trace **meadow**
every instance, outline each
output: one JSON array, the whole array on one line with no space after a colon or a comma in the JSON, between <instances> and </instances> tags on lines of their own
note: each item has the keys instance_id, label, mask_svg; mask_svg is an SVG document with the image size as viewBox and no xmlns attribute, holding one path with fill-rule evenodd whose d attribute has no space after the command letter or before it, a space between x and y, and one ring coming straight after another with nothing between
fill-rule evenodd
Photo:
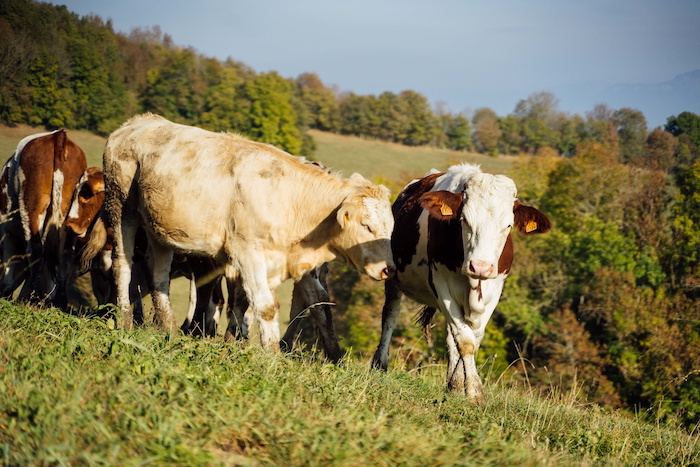
<instances>
[{"instance_id":1,"label":"meadow","mask_svg":"<svg viewBox=\"0 0 700 467\"><path fill-rule=\"evenodd\" d=\"M539 395L526 387L515 388L502 385L500 376L482 367L487 401L483 407L470 404L464 396L445 394L443 368L428 368L424 373L407 373L394 361L388 373L372 371L366 361L344 361L335 366L304 352L277 356L261 352L257 345L224 342L220 339L171 338L148 327L132 331L115 330L113 321L87 316L72 316L54 309L31 309L0 300L0 461L5 465L310 465L354 466L359 465L699 465L698 436L666 424L645 423L641 417L607 411L580 403L574 394Z\"/></svg>"}]
</instances>

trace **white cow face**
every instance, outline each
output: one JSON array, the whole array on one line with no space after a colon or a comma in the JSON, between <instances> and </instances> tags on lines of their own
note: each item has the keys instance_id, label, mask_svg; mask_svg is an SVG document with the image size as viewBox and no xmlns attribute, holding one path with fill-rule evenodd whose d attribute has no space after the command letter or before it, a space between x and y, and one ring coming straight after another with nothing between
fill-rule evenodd
<instances>
[{"instance_id":1,"label":"white cow face","mask_svg":"<svg viewBox=\"0 0 700 467\"><path fill-rule=\"evenodd\" d=\"M516 198L516 188L514 182L507 177L500 175L495 176L481 173L470 178L462 192L434 191L424 194L421 199L421 206L429 211L431 217L444 221L459 220L461 225L461 232L464 255L461 272L473 279L492 279L498 276L498 262L514 221L514 205Z\"/></svg>"},{"instance_id":2,"label":"white cow face","mask_svg":"<svg viewBox=\"0 0 700 467\"><path fill-rule=\"evenodd\" d=\"M337 244L344 259L357 270L366 274L376 280L384 280L392 276L395 270L392 254L390 240L394 222L389 200L388 190L384 187L380 187L382 196L378 197L363 195L348 197L338 211L337 219L341 229Z\"/></svg>"}]
</instances>

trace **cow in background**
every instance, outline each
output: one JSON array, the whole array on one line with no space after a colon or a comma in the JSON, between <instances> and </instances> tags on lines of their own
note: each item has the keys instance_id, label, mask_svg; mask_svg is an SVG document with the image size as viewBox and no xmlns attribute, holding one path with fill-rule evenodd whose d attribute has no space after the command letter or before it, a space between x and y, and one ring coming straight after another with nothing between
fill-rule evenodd
<instances>
[{"instance_id":1,"label":"cow in background","mask_svg":"<svg viewBox=\"0 0 700 467\"><path fill-rule=\"evenodd\" d=\"M391 241L397 272L385 285L385 302L382 313L382 337L372 360L372 367L386 370L388 365L389 343L399 315L401 297L405 295L426 306L421 320L425 326L438 308L445 316L447 327L447 386L451 391L464 393L475 402L483 402L483 389L476 367L475 356L484 335L485 327L498 303L513 260L512 228L527 235L547 232L551 227L551 221L541 212L518 201L514 182L506 176L482 173L478 166L465 164L450 167L446 173L430 173L422 179L412 181L402 191L393 205L395 227Z\"/></svg>"},{"instance_id":2,"label":"cow in background","mask_svg":"<svg viewBox=\"0 0 700 467\"><path fill-rule=\"evenodd\" d=\"M172 332L175 327L168 293L171 262L174 252L212 257L225 266L226 280L240 280L259 328L263 348L279 350L278 304L271 291L289 277L297 280L320 264L333 260L343 261L378 280L389 278L394 269L389 239L393 225L387 189L370 183L358 174L344 180L307 166L300 160L272 146L251 141L234 134L216 133L173 123L152 113L132 118L109 136L105 150L104 163L108 185L105 206L115 237L113 264L122 327L129 328L132 324L128 293L135 233L141 225L146 229L154 258L152 295L157 320L162 327Z\"/></svg>"},{"instance_id":3,"label":"cow in background","mask_svg":"<svg viewBox=\"0 0 700 467\"><path fill-rule=\"evenodd\" d=\"M98 304L114 303L116 299L116 292L113 286L112 261L113 236L106 228L102 217L105 192L104 173L101 167L90 167L86 171L77 187L65 224L67 229L67 243L71 242L77 252L76 260L61 265L66 271L67 284L62 285L67 288L83 273L90 272L92 288ZM207 314L212 317L206 323L208 331L215 334L224 299L219 278L213 277L209 280L209 276L216 270L216 266L211 258L204 258L176 256L173 261L172 278L183 277L190 279L190 301L187 322L191 320L196 311L196 306L207 308ZM146 233L141 230L137 236L134 258L135 265L130 286L130 299L134 306L134 318L137 324L142 324L144 319L142 299L152 290L148 280L147 252L148 248ZM204 334L204 328L192 328L190 334Z\"/></svg>"},{"instance_id":4,"label":"cow in background","mask_svg":"<svg viewBox=\"0 0 700 467\"><path fill-rule=\"evenodd\" d=\"M8 299L24 280L25 284L18 298L38 303L48 298L57 306L67 306L66 291L55 284L66 282L58 266L65 254L62 227L76 187L87 166L85 155L81 148L67 137L65 130L60 130L32 135L21 140L15 152L6 163L0 176L0 238L2 242L3 272L0 284L0 296Z\"/></svg>"}]
</instances>

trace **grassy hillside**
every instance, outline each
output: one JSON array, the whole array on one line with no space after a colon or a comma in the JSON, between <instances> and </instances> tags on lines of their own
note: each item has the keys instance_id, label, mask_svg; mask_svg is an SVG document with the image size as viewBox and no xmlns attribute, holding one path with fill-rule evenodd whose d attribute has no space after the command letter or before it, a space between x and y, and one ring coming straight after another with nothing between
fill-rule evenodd
<instances>
[{"instance_id":1,"label":"grassy hillside","mask_svg":"<svg viewBox=\"0 0 700 467\"><path fill-rule=\"evenodd\" d=\"M98 318L73 317L54 309L28 309L0 300L0 457L6 465L74 464L107 465L411 465L699 465L698 437L669 426L648 424L636 419L578 404L573 396L543 398L525 389L506 389L499 384L499 377L484 370L487 404L473 407L464 397L445 394L442 366L422 374L391 370L386 374L369 370L367 362L330 365L304 354L270 355L253 346L187 338L170 339L148 328L130 332L110 329L112 323Z\"/></svg>"}]
</instances>

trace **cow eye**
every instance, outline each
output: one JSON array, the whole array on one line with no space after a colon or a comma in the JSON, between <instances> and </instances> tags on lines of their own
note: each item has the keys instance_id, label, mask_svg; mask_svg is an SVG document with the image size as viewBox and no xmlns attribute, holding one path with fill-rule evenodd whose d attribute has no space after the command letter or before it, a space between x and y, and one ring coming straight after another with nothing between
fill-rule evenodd
<instances>
[{"instance_id":1,"label":"cow eye","mask_svg":"<svg viewBox=\"0 0 700 467\"><path fill-rule=\"evenodd\" d=\"M371 227L369 225L363 224L367 231L371 234L373 233L373 231Z\"/></svg>"}]
</instances>

